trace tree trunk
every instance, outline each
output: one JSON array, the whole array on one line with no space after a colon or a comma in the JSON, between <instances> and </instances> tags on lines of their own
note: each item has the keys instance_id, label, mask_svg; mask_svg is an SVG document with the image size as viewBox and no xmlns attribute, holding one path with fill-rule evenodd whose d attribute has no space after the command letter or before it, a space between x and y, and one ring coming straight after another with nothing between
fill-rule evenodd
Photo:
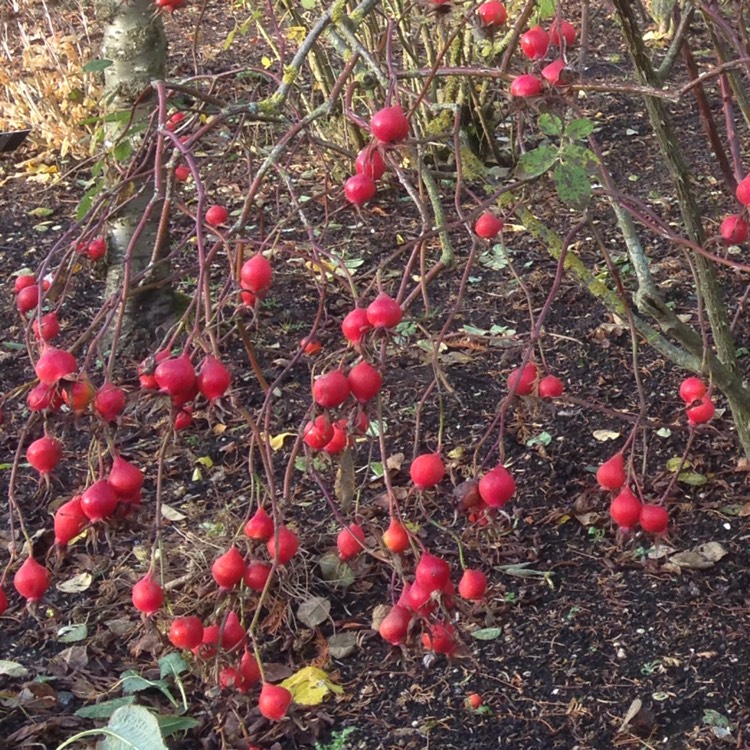
<instances>
[{"instance_id":1,"label":"tree trunk","mask_svg":"<svg viewBox=\"0 0 750 750\"><path fill-rule=\"evenodd\" d=\"M167 253L166 235L158 231L164 201L154 194L153 178L136 174L120 191L120 207L107 228L108 261L106 297L119 296L124 307L118 346L136 354L153 342L159 326L171 318L172 298L170 290L160 283L168 273L167 263L158 261ZM103 28L102 58L113 62L105 71L105 101L109 113L118 112L130 113L137 101L129 131L123 137L123 122L119 120L106 124L105 133L108 142L115 143L122 137L130 140L133 153L141 146L139 128L149 117L156 100L151 88L152 81L164 78L167 56L167 41L161 18L152 0L98 0L97 13ZM147 276L140 286L148 286L148 291L134 285L130 280L146 270ZM106 175L112 182L121 180L120 174L114 168ZM111 344L114 330L110 329L104 340ZM154 164L147 162L141 172L147 172Z\"/></svg>"},{"instance_id":2,"label":"tree trunk","mask_svg":"<svg viewBox=\"0 0 750 750\"><path fill-rule=\"evenodd\" d=\"M732 335L726 307L713 264L702 255L695 253L693 258L698 284L704 303L719 360L730 376L726 383L717 383L727 397L740 442L746 454L750 459L750 393L742 384L742 377L736 355L736 346ZM693 192L689 172L675 135L675 131L663 101L656 97L645 96L644 100L652 127L675 188L683 221L688 237L697 244L703 245L705 240L700 211ZM640 83L657 88L661 86L646 49L630 0L612 0L623 30L623 36Z\"/></svg>"}]
</instances>

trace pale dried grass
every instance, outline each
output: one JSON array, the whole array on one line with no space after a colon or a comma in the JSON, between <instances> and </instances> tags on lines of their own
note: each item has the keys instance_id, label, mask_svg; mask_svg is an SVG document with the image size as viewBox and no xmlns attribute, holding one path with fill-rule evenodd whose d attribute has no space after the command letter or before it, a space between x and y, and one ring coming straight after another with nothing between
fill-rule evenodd
<instances>
[{"instance_id":1,"label":"pale dried grass","mask_svg":"<svg viewBox=\"0 0 750 750\"><path fill-rule=\"evenodd\" d=\"M5 0L5 10L0 12L0 55L5 57L0 66L0 130L13 130L31 128L30 141L44 156L84 158L92 154L94 126L83 123L97 114L102 91L96 75L82 73L82 67L91 57L90 21L83 6L77 2L56 2L51 9L45 0Z\"/></svg>"}]
</instances>

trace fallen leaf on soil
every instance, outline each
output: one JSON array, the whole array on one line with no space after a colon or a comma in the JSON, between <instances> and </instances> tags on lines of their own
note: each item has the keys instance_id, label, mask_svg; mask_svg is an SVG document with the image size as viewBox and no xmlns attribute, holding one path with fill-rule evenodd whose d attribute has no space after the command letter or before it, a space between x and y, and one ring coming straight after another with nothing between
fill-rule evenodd
<instances>
[{"instance_id":1,"label":"fallen leaf on soil","mask_svg":"<svg viewBox=\"0 0 750 750\"><path fill-rule=\"evenodd\" d=\"M726 549L716 542L707 542L687 551L679 552L670 557L667 565L674 566L678 569L684 568L689 569L701 570L710 568L728 554Z\"/></svg>"},{"instance_id":2,"label":"fallen leaf on soil","mask_svg":"<svg viewBox=\"0 0 750 750\"><path fill-rule=\"evenodd\" d=\"M140 750L168 750L162 739L157 719L148 709L142 706L123 706L115 711L108 724L109 735L99 744L100 750L124 750L128 748L136 747Z\"/></svg>"},{"instance_id":3,"label":"fallen leaf on soil","mask_svg":"<svg viewBox=\"0 0 750 750\"><path fill-rule=\"evenodd\" d=\"M17 678L26 676L29 672L29 670L21 664L17 662L4 660L0 660L0 675Z\"/></svg>"},{"instance_id":4,"label":"fallen leaf on soil","mask_svg":"<svg viewBox=\"0 0 750 750\"><path fill-rule=\"evenodd\" d=\"M28 741L25 745L21 744L35 737L48 737L53 729L60 730L72 730L80 727L80 723L75 717L67 716L53 716L44 721L39 721L39 717L35 717L34 722L27 722L16 732L6 737L5 740L8 746L29 746Z\"/></svg>"},{"instance_id":5,"label":"fallen leaf on soil","mask_svg":"<svg viewBox=\"0 0 750 750\"><path fill-rule=\"evenodd\" d=\"M372 615L372 622L371 626L373 630L378 630L384 618L387 616L391 609L390 605L378 604L374 609Z\"/></svg>"},{"instance_id":6,"label":"fallen leaf on soil","mask_svg":"<svg viewBox=\"0 0 750 750\"><path fill-rule=\"evenodd\" d=\"M320 668L307 666L303 668L282 682L282 686L291 692L294 702L301 705L319 705L329 693L341 694L344 692L343 687L332 682L327 673Z\"/></svg>"},{"instance_id":7,"label":"fallen leaf on soil","mask_svg":"<svg viewBox=\"0 0 750 750\"><path fill-rule=\"evenodd\" d=\"M49 711L58 705L57 693L49 683L41 683L31 682L24 685L17 698L18 704L23 706L24 711L37 713L43 711Z\"/></svg>"},{"instance_id":8,"label":"fallen leaf on soil","mask_svg":"<svg viewBox=\"0 0 750 750\"><path fill-rule=\"evenodd\" d=\"M274 662L264 665L264 672L266 680L270 682L276 683L286 679L292 675L292 670L286 665Z\"/></svg>"},{"instance_id":9,"label":"fallen leaf on soil","mask_svg":"<svg viewBox=\"0 0 750 750\"><path fill-rule=\"evenodd\" d=\"M105 621L104 624L111 632L118 636L122 636L129 632L134 626L132 620L125 618L119 618L121 619L116 619Z\"/></svg>"},{"instance_id":10,"label":"fallen leaf on soil","mask_svg":"<svg viewBox=\"0 0 750 750\"><path fill-rule=\"evenodd\" d=\"M349 632L345 633L340 633L332 635L328 640L329 652L332 658L339 659L343 659L351 655L356 651L358 635L354 632Z\"/></svg>"},{"instance_id":11,"label":"fallen leaf on soil","mask_svg":"<svg viewBox=\"0 0 750 750\"><path fill-rule=\"evenodd\" d=\"M62 627L57 631L58 641L64 643L74 643L85 639L89 633L85 623L81 623L79 624L74 624Z\"/></svg>"},{"instance_id":12,"label":"fallen leaf on soil","mask_svg":"<svg viewBox=\"0 0 750 750\"><path fill-rule=\"evenodd\" d=\"M79 574L68 580L57 584L56 589L65 593L77 593L85 591L90 587L94 577L89 573L85 572L80 574Z\"/></svg>"},{"instance_id":13,"label":"fallen leaf on soil","mask_svg":"<svg viewBox=\"0 0 750 750\"><path fill-rule=\"evenodd\" d=\"M186 517L186 516L169 505L162 502L161 508L162 516L168 520L174 522L183 521Z\"/></svg>"},{"instance_id":14,"label":"fallen leaf on soil","mask_svg":"<svg viewBox=\"0 0 750 750\"><path fill-rule=\"evenodd\" d=\"M635 699L631 704L618 731L619 734L631 731L636 734L647 734L652 730L654 722L654 715L652 711L644 706L640 699Z\"/></svg>"},{"instance_id":15,"label":"fallen leaf on soil","mask_svg":"<svg viewBox=\"0 0 750 750\"><path fill-rule=\"evenodd\" d=\"M342 509L345 513L349 509L356 492L356 485L355 468L350 449L346 448L341 454L335 480L334 491Z\"/></svg>"},{"instance_id":16,"label":"fallen leaf on soil","mask_svg":"<svg viewBox=\"0 0 750 750\"><path fill-rule=\"evenodd\" d=\"M575 518L585 527L595 526L601 519L601 514L596 512L589 512L585 513L577 514L576 513Z\"/></svg>"},{"instance_id":17,"label":"fallen leaf on soil","mask_svg":"<svg viewBox=\"0 0 750 750\"><path fill-rule=\"evenodd\" d=\"M693 486L703 486L709 481L707 477L696 472L683 472L678 476L678 480L683 483Z\"/></svg>"},{"instance_id":18,"label":"fallen leaf on soil","mask_svg":"<svg viewBox=\"0 0 750 750\"><path fill-rule=\"evenodd\" d=\"M313 628L325 621L330 614L331 604L328 599L321 597L313 597L300 604L297 612L297 616L300 621L308 627Z\"/></svg>"},{"instance_id":19,"label":"fallen leaf on soil","mask_svg":"<svg viewBox=\"0 0 750 750\"><path fill-rule=\"evenodd\" d=\"M495 627L483 628L471 632L472 637L478 640L488 641L497 639L502 633L501 628Z\"/></svg>"},{"instance_id":20,"label":"fallen leaf on soil","mask_svg":"<svg viewBox=\"0 0 750 750\"><path fill-rule=\"evenodd\" d=\"M595 430L592 434L597 441L604 442L611 440L614 440L620 437L620 433L615 431L607 430Z\"/></svg>"},{"instance_id":21,"label":"fallen leaf on soil","mask_svg":"<svg viewBox=\"0 0 750 750\"><path fill-rule=\"evenodd\" d=\"M648 559L659 560L668 557L677 551L676 549L664 544L659 544L649 549L646 555Z\"/></svg>"},{"instance_id":22,"label":"fallen leaf on soil","mask_svg":"<svg viewBox=\"0 0 750 750\"><path fill-rule=\"evenodd\" d=\"M63 650L52 659L53 662L64 665L75 670L79 670L87 666L89 662L86 646L72 646Z\"/></svg>"},{"instance_id":23,"label":"fallen leaf on soil","mask_svg":"<svg viewBox=\"0 0 750 750\"><path fill-rule=\"evenodd\" d=\"M74 696L85 702L94 702L99 699L106 690L106 687L97 686L87 677L82 674L76 674L71 678L70 689Z\"/></svg>"},{"instance_id":24,"label":"fallen leaf on soil","mask_svg":"<svg viewBox=\"0 0 750 750\"><path fill-rule=\"evenodd\" d=\"M329 583L336 586L348 587L354 583L354 575L349 565L341 561L336 552L332 552L322 555L319 559L319 565L322 578Z\"/></svg>"},{"instance_id":25,"label":"fallen leaf on soil","mask_svg":"<svg viewBox=\"0 0 750 750\"><path fill-rule=\"evenodd\" d=\"M285 432L274 436L269 436L269 444L271 448L275 451L280 450L283 446L285 439L288 437L294 436L297 433Z\"/></svg>"},{"instance_id":26,"label":"fallen leaf on soil","mask_svg":"<svg viewBox=\"0 0 750 750\"><path fill-rule=\"evenodd\" d=\"M399 471L404 461L405 457L403 453L397 453L388 457L386 463L386 467L390 470Z\"/></svg>"}]
</instances>

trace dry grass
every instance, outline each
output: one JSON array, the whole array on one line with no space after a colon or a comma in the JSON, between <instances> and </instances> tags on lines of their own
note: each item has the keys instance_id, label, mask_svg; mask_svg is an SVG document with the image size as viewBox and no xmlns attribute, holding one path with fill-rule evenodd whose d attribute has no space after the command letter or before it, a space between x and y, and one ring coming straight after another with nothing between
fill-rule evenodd
<instances>
[{"instance_id":1,"label":"dry grass","mask_svg":"<svg viewBox=\"0 0 750 750\"><path fill-rule=\"evenodd\" d=\"M82 73L82 66L95 55L95 46L91 40L91 20L80 3L67 1L56 2L51 9L46 0L6 0L0 14L0 56L5 58L0 66L0 129L7 130L31 128L30 140L39 152L48 156L81 158L92 154L93 126L83 124L85 120L97 114L101 88L96 76Z\"/></svg>"}]
</instances>

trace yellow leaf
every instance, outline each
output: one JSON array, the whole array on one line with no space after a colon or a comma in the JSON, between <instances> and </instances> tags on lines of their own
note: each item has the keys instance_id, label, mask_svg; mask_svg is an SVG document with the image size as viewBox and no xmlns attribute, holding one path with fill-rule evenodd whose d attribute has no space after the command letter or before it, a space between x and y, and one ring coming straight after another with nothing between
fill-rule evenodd
<instances>
[{"instance_id":1,"label":"yellow leaf","mask_svg":"<svg viewBox=\"0 0 750 750\"><path fill-rule=\"evenodd\" d=\"M309 666L301 669L280 684L292 693L293 701L300 705L319 705L329 693L341 694L344 692L343 687L332 682L325 671L316 667Z\"/></svg>"},{"instance_id":2,"label":"yellow leaf","mask_svg":"<svg viewBox=\"0 0 750 750\"><path fill-rule=\"evenodd\" d=\"M457 460L461 459L464 455L465 451L464 447L459 446L447 453L447 457L451 459Z\"/></svg>"},{"instance_id":3,"label":"yellow leaf","mask_svg":"<svg viewBox=\"0 0 750 750\"><path fill-rule=\"evenodd\" d=\"M274 436L269 436L269 444L274 451L280 450L283 446L284 442L287 437L293 436L296 434L289 432L285 432Z\"/></svg>"},{"instance_id":4,"label":"yellow leaf","mask_svg":"<svg viewBox=\"0 0 750 750\"><path fill-rule=\"evenodd\" d=\"M212 459L208 456L204 456L197 459L196 458L196 462L209 469L213 467L214 463Z\"/></svg>"},{"instance_id":5,"label":"yellow leaf","mask_svg":"<svg viewBox=\"0 0 750 750\"><path fill-rule=\"evenodd\" d=\"M307 34L307 29L303 26L295 26L291 27L288 27L285 31L287 37L290 41L299 43L303 41Z\"/></svg>"},{"instance_id":6,"label":"yellow leaf","mask_svg":"<svg viewBox=\"0 0 750 750\"><path fill-rule=\"evenodd\" d=\"M202 478L202 473L198 467L196 467L193 472L192 474L191 481L196 482L201 480Z\"/></svg>"},{"instance_id":7,"label":"yellow leaf","mask_svg":"<svg viewBox=\"0 0 750 750\"><path fill-rule=\"evenodd\" d=\"M267 69L271 67L273 63L271 59L267 56L263 56L261 59L261 63L264 68Z\"/></svg>"},{"instance_id":8,"label":"yellow leaf","mask_svg":"<svg viewBox=\"0 0 750 750\"><path fill-rule=\"evenodd\" d=\"M321 260L321 261L305 261L305 267L312 271L314 275L329 278L336 270L336 266L326 261Z\"/></svg>"}]
</instances>

